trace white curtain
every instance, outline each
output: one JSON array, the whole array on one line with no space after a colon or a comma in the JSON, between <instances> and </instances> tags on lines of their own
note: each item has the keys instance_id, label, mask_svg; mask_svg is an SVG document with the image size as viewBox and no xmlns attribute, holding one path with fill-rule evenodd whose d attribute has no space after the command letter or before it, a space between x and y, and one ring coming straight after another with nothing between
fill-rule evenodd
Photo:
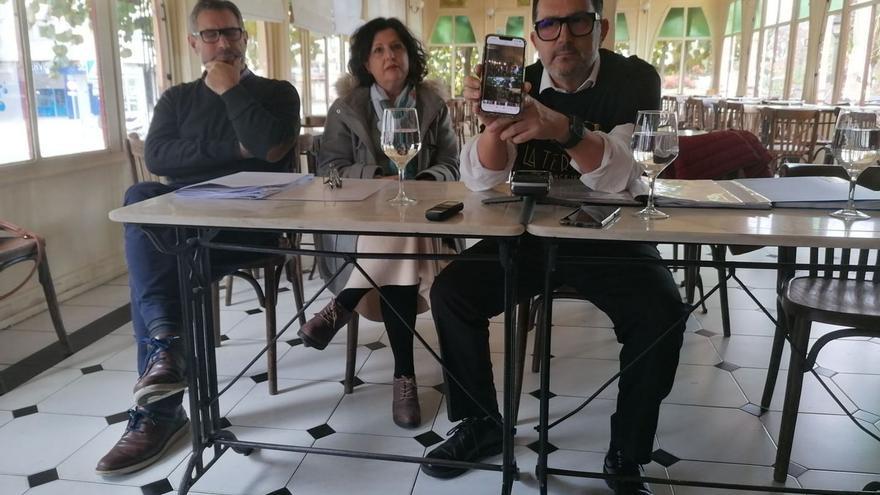
<instances>
[{"instance_id":1,"label":"white curtain","mask_svg":"<svg viewBox=\"0 0 880 495\"><path fill-rule=\"evenodd\" d=\"M248 20L275 22L288 22L289 18L286 0L236 0L236 4L242 12L243 17Z\"/></svg>"},{"instance_id":2,"label":"white curtain","mask_svg":"<svg viewBox=\"0 0 880 495\"><path fill-rule=\"evenodd\" d=\"M342 34L347 36L362 23L362 0L333 0L332 2L324 0L291 0L293 17L292 22L294 26L324 35Z\"/></svg>"}]
</instances>

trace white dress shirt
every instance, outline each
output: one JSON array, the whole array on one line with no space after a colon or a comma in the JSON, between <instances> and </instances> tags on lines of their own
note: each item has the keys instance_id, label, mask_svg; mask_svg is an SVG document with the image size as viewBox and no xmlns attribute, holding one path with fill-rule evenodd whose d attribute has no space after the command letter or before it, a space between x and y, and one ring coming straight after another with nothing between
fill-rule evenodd
<instances>
[{"instance_id":1,"label":"white dress shirt","mask_svg":"<svg viewBox=\"0 0 880 495\"><path fill-rule=\"evenodd\" d=\"M644 168L633 159L630 144L634 126L629 124L615 126L609 133L593 131L604 142L604 152L600 166L591 172L584 173L574 159L570 160L570 165L581 174L580 179L582 183L594 190L606 192L620 192L626 189L635 195L647 193L647 185L640 179ZM479 160L477 144L482 134L478 134L467 141L461 150L460 161L461 179L470 190L477 191L486 190L507 181L517 155L517 146L510 141L506 142L508 160L505 169L495 170L485 168ZM586 91L594 86L598 75L600 62L598 58L589 76L574 92ZM568 92L555 86L548 72L543 69L539 93L551 88L562 93Z\"/></svg>"}]
</instances>

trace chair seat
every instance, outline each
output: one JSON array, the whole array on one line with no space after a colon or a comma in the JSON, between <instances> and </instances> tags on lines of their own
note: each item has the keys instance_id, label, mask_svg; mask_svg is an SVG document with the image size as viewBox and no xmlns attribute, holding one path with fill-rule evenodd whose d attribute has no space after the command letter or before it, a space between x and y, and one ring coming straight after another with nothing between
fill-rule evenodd
<instances>
[{"instance_id":1,"label":"chair seat","mask_svg":"<svg viewBox=\"0 0 880 495\"><path fill-rule=\"evenodd\" d=\"M783 296L783 304L807 312L811 320L846 326L867 326L872 323L876 325L880 315L880 285L871 281L863 281L829 278L800 277L791 279Z\"/></svg>"},{"instance_id":2,"label":"chair seat","mask_svg":"<svg viewBox=\"0 0 880 495\"><path fill-rule=\"evenodd\" d=\"M37 243L36 239L25 239L17 238L0 238L0 265L15 259L31 257L35 254Z\"/></svg>"}]
</instances>

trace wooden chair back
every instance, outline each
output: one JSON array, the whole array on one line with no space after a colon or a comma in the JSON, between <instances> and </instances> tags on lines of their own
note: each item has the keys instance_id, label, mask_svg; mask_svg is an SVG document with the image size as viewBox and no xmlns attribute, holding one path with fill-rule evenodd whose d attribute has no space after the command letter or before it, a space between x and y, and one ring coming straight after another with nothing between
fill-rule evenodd
<instances>
[{"instance_id":1,"label":"wooden chair back","mask_svg":"<svg viewBox=\"0 0 880 495\"><path fill-rule=\"evenodd\" d=\"M677 114L679 110L678 105L678 100L673 96L665 95L661 97L661 110L666 111L673 112Z\"/></svg>"},{"instance_id":2,"label":"wooden chair back","mask_svg":"<svg viewBox=\"0 0 880 495\"><path fill-rule=\"evenodd\" d=\"M762 108L761 112L762 130L762 142L774 157L774 161L770 168L775 173L781 163L790 162L807 162L812 159L816 145L817 119L818 111L811 111L784 109Z\"/></svg>"},{"instance_id":3,"label":"wooden chair back","mask_svg":"<svg viewBox=\"0 0 880 495\"><path fill-rule=\"evenodd\" d=\"M807 271L810 277L846 279L868 282L880 283L880 275L875 270L880 269L880 257L878 257L878 250L856 249L839 249L811 248L809 252L809 263L812 267ZM833 266L818 267L819 264Z\"/></svg>"},{"instance_id":4,"label":"wooden chair back","mask_svg":"<svg viewBox=\"0 0 880 495\"><path fill-rule=\"evenodd\" d=\"M678 125L680 128L702 130L705 128L705 111L703 103L700 99L692 98L688 98L685 103L684 121Z\"/></svg>"},{"instance_id":5,"label":"wooden chair back","mask_svg":"<svg viewBox=\"0 0 880 495\"><path fill-rule=\"evenodd\" d=\"M145 162L145 151L144 142L137 133L131 133L127 135L126 146L126 150L129 160L131 175L133 183L148 182L164 182L163 178L149 171Z\"/></svg>"},{"instance_id":6,"label":"wooden chair back","mask_svg":"<svg viewBox=\"0 0 880 495\"><path fill-rule=\"evenodd\" d=\"M744 107L742 103L722 100L716 104L714 130L725 130L729 129L742 130L745 128L744 123Z\"/></svg>"}]
</instances>

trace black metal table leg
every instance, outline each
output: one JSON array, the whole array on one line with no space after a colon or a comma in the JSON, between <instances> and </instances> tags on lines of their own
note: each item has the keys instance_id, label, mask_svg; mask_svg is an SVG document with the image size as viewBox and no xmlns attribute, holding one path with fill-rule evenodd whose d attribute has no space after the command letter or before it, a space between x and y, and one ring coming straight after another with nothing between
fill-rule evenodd
<instances>
[{"instance_id":1,"label":"black metal table leg","mask_svg":"<svg viewBox=\"0 0 880 495\"><path fill-rule=\"evenodd\" d=\"M542 326L541 356L540 377L539 436L539 445L538 462L536 468L536 476L538 480L541 495L547 495L548 434L549 414L550 358L551 334L550 327L552 320L552 275L555 269L556 257L558 246L554 241L545 241L546 263L543 297L544 308L542 314L542 321L536 323Z\"/></svg>"},{"instance_id":2,"label":"black metal table leg","mask_svg":"<svg viewBox=\"0 0 880 495\"><path fill-rule=\"evenodd\" d=\"M503 420L502 486L502 495L509 495L512 491L513 482L517 471L516 463L513 450L514 446L515 425L513 401L519 398L513 396L514 385L513 380L516 345L515 333L516 329L514 314L517 300L516 295L516 266L514 259L513 241L505 240L499 243L499 254L505 273L505 307L504 318L505 340L504 367Z\"/></svg>"}]
</instances>

